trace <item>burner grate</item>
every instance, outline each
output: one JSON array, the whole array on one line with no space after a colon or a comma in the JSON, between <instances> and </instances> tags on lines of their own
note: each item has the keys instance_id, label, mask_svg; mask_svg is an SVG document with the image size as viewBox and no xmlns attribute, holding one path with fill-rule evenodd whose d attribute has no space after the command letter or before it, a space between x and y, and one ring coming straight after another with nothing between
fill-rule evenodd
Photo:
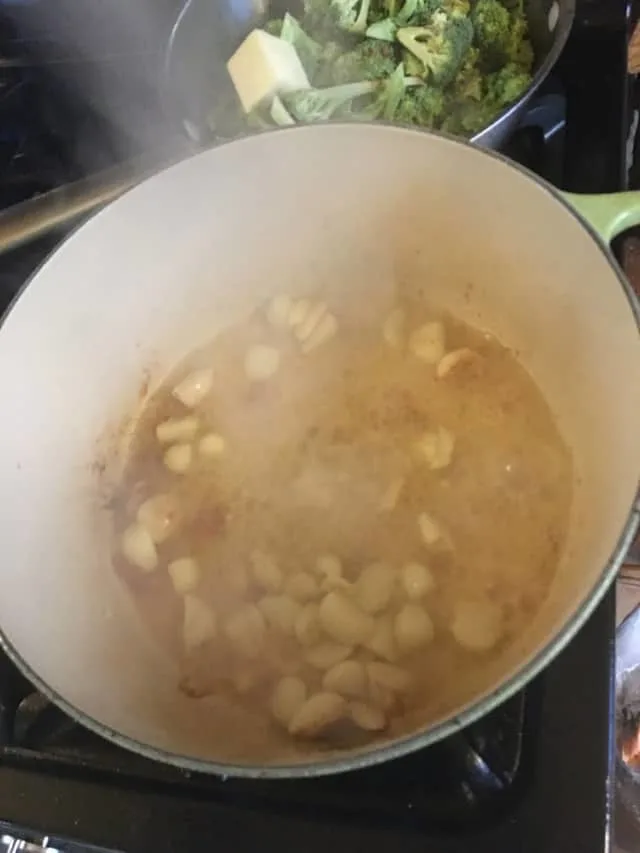
<instances>
[{"instance_id":1,"label":"burner grate","mask_svg":"<svg viewBox=\"0 0 640 853\"><path fill-rule=\"evenodd\" d=\"M0 730L4 742L0 746L0 761L4 765L77 778L136 787L166 787L174 794L183 789L189 796L266 807L275 812L322 813L334 820L362 819L365 814L370 822L395 823L409 821L460 831L492 820L509 809L526 791L537 726L531 718L535 711L536 685L517 695L481 721L429 748L398 761L346 775L300 781L288 780L265 782L194 774L120 750L77 724L19 677L14 676L12 689L2 680L5 701L0 710ZM523 732L531 730L525 751Z\"/></svg>"}]
</instances>

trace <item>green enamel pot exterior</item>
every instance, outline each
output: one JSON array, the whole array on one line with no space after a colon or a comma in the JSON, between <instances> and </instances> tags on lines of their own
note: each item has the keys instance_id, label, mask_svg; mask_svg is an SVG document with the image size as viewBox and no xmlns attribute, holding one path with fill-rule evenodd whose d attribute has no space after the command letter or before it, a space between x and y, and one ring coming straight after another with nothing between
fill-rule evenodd
<instances>
[{"instance_id":1,"label":"green enamel pot exterior","mask_svg":"<svg viewBox=\"0 0 640 853\"><path fill-rule=\"evenodd\" d=\"M627 230L640 224L640 191L625 192L606 194L584 194L562 193L563 197L576 211L598 234L604 242L609 243L617 236Z\"/></svg>"}]
</instances>

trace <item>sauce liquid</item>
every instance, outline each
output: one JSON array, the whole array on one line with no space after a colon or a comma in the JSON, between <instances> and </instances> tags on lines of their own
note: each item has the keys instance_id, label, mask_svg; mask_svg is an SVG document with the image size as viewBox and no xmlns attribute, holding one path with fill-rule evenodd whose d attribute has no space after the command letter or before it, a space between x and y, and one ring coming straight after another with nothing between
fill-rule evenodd
<instances>
[{"instance_id":1,"label":"sauce liquid","mask_svg":"<svg viewBox=\"0 0 640 853\"><path fill-rule=\"evenodd\" d=\"M191 353L147 403L137 427L126 472L115 500L114 566L134 595L142 619L181 667L180 689L197 698L224 690L232 700L261 710L270 718L275 686L284 675L302 679L310 695L322 690L326 669L308 663L308 645L268 624L256 651L239 650L220 626L245 603L258 603L270 592L253 579L252 555L256 550L274 560L285 579L303 571L322 583L315 564L322 554L340 558L343 579L350 585L371 563L387 563L398 579L388 606L372 618L391 624L408 599L402 593L401 570L408 562L423 565L434 583L428 593L414 602L428 614L434 636L392 662L410 675L411 689L401 696L361 700L384 706L385 727L406 710L415 709L444 688L452 670L459 679L478 666L478 659L498 653L536 614L552 581L566 529L571 498L572 462L541 393L513 354L496 341L448 316L438 318L444 326L447 351L470 347L481 359L438 380L434 367L414 355L406 344L395 349L384 342L380 330L340 326L334 338L305 355L289 330L271 328L261 311L217 336L207 347ZM123 559L119 538L145 500L160 492L174 495L182 516L176 532L158 547L159 566L146 574ZM179 476L166 469L155 427L167 418L197 415L200 435L213 430L225 439L225 452L212 460L198 457L196 440L190 471ZM195 558L201 573L193 594L215 612L217 633L195 648L183 648L183 601L172 585L166 564L183 557ZM500 621L490 649L472 649L458 642L452 627L459 602L490 602ZM170 393L177 382L202 366L213 368L213 388L192 413ZM443 428L455 439L450 465L433 471L416 450L422 435ZM257 343L276 347L280 354L279 370L265 382L250 381L244 369L246 351ZM376 734L340 724L319 733L349 747ZM425 543L417 518L426 511L442 533L436 542ZM364 664L384 659L360 644L347 657ZM411 329L435 318L422 306L411 306ZM316 607L328 587L309 600Z\"/></svg>"}]
</instances>

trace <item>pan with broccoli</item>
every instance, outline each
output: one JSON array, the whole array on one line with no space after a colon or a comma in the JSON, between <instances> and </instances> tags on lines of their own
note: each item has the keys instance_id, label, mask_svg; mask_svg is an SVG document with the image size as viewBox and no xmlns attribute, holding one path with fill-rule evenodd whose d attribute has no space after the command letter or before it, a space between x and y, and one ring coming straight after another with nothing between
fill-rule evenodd
<instances>
[{"instance_id":1,"label":"pan with broccoli","mask_svg":"<svg viewBox=\"0 0 640 853\"><path fill-rule=\"evenodd\" d=\"M521 0L305 0L300 15L268 20L262 31L254 31L231 59L228 68L251 128L340 119L365 120L380 119L446 131L468 137L487 127L505 108L517 100L531 84L534 57Z\"/></svg>"}]
</instances>

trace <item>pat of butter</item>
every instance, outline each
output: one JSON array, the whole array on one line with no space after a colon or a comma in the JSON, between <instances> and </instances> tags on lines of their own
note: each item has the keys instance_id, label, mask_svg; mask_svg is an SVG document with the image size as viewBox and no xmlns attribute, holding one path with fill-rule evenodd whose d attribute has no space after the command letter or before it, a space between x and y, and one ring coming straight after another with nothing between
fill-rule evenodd
<instances>
[{"instance_id":1,"label":"pat of butter","mask_svg":"<svg viewBox=\"0 0 640 853\"><path fill-rule=\"evenodd\" d=\"M310 83L294 47L290 44L262 30L257 29L252 31L242 43L227 63L227 68L244 110L247 113L263 102L268 102L277 94L310 88Z\"/></svg>"}]
</instances>

